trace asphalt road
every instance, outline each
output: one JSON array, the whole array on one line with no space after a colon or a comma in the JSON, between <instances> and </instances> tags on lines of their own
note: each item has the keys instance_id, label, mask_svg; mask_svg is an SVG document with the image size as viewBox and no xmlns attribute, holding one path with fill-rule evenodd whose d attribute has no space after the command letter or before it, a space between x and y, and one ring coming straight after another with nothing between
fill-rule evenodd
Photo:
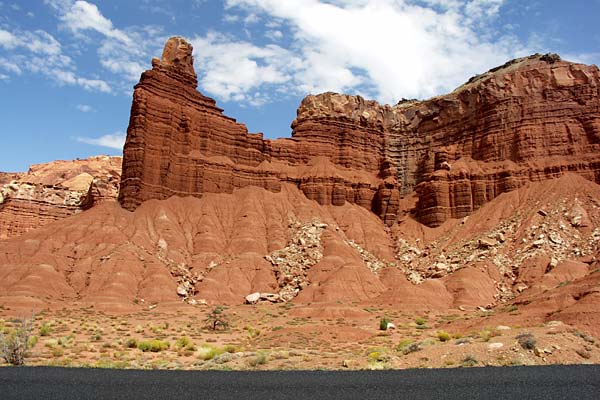
<instances>
[{"instance_id":1,"label":"asphalt road","mask_svg":"<svg viewBox=\"0 0 600 400\"><path fill-rule=\"evenodd\" d=\"M482 399L596 399L600 399L600 366L586 366L517 367L505 368L477 368L430 370L334 372L308 371L262 372L139 371L135 370L72 369L41 367L12 367L0 368L0 399L137 399L296 399Z\"/></svg>"}]
</instances>

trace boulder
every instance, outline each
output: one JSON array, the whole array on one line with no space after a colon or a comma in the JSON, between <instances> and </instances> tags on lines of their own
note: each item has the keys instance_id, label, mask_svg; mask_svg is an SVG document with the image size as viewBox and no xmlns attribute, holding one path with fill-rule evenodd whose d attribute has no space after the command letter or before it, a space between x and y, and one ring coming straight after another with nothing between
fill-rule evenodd
<instances>
[{"instance_id":1,"label":"boulder","mask_svg":"<svg viewBox=\"0 0 600 400\"><path fill-rule=\"evenodd\" d=\"M255 304L261 299L261 295L259 292L255 292L255 293L250 294L245 297L245 300L247 304Z\"/></svg>"}]
</instances>

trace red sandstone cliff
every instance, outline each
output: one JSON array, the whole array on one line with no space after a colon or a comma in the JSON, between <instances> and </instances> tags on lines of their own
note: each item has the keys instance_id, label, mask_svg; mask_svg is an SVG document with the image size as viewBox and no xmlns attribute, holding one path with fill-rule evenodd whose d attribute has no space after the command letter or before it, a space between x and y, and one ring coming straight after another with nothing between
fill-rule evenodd
<instances>
[{"instance_id":1,"label":"red sandstone cliff","mask_svg":"<svg viewBox=\"0 0 600 400\"><path fill-rule=\"evenodd\" d=\"M56 161L49 163L32 165L27 173L3 174L0 178L0 240L17 236L51 222L74 214L105 201L114 201L117 196L122 161L121 157L98 156L80 160L66 161Z\"/></svg>"},{"instance_id":2,"label":"red sandstone cliff","mask_svg":"<svg viewBox=\"0 0 600 400\"><path fill-rule=\"evenodd\" d=\"M205 97L196 90L196 77L193 69L190 45L181 38L171 38L167 43L161 60L153 59L153 69L145 72L135 89L127 138L124 150L123 171L119 200L125 209L132 210L148 199L164 199L174 195L190 195L199 197L206 193L230 193L235 189L251 185L279 193L283 182L294 183L311 199L322 205L342 205L347 201L375 211L391 223L396 211L398 194L394 169L383 159L383 138L377 131L345 125L341 122L333 122L329 128L316 123L314 131L307 131L312 122L298 124L299 131L291 138L273 141L263 139L262 134L249 134L245 126L224 115L212 99ZM344 97L344 101L365 102L359 98ZM323 134L324 129L335 129L335 133Z\"/></svg>"},{"instance_id":3,"label":"red sandstone cliff","mask_svg":"<svg viewBox=\"0 0 600 400\"><path fill-rule=\"evenodd\" d=\"M230 193L235 189L251 185L279 192L284 181L297 185L307 197L322 205L355 203L372 211L390 225L396 221L401 210L401 197L416 192L418 200L412 211L420 222L435 227L450 218L464 217L500 194L513 190L527 182L557 177L568 171L576 172L593 181L600 182L600 75L597 67L568 63L553 55L533 56L516 60L474 78L450 94L425 101L405 101L391 107L355 96L326 93L304 98L292 126L292 139L264 140L261 134L248 134L246 127L223 114L214 101L198 92L190 46L183 38L171 38L167 43L161 60L153 59L153 69L145 72L135 90L123 161L124 169L119 200L126 209L132 210L148 199L164 199L174 195L201 197L204 193Z\"/></svg>"}]
</instances>

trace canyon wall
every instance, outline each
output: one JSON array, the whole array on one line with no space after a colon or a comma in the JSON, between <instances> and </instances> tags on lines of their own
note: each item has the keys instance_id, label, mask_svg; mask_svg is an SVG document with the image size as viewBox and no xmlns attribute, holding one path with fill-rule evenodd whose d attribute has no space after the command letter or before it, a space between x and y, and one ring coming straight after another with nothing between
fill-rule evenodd
<instances>
[{"instance_id":1,"label":"canyon wall","mask_svg":"<svg viewBox=\"0 0 600 400\"><path fill-rule=\"evenodd\" d=\"M528 182L558 177L567 172L576 172L590 180L600 182L600 75L597 67L565 62L555 55L537 55L515 60L474 78L450 94L423 101L402 101L395 106L383 105L355 96L327 93L307 96L300 105L290 139L266 140L259 134L249 134L245 126L226 116L214 101L197 91L197 78L193 67L192 48L183 38L173 37L167 43L161 59L153 59L152 69L144 73L135 89L127 138L124 150L123 171L119 199L124 208L132 210L148 199L164 199L173 195L201 197L205 193L226 193L250 185L279 193L282 183L293 183L310 199L322 205L341 205L349 201L373 211L388 225L393 224L401 211L410 211L422 223L435 227L450 218L464 217L502 193L510 191ZM415 209L401 210L401 198L414 193L418 198Z\"/></svg>"}]
</instances>

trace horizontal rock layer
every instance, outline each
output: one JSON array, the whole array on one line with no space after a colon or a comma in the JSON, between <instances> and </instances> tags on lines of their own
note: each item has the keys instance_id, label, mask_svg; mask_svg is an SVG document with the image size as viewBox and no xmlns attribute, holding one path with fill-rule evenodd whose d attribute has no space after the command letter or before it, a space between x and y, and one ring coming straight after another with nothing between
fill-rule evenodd
<instances>
[{"instance_id":1,"label":"horizontal rock layer","mask_svg":"<svg viewBox=\"0 0 600 400\"><path fill-rule=\"evenodd\" d=\"M576 172L595 182L600 181L600 79L597 67L568 63L553 55L538 55L516 60L474 78L450 94L425 101L403 101L394 106L384 105L355 96L328 93L304 98L292 123L292 139L264 140L261 134L249 134L245 126L224 115L214 101L197 92L190 47L179 38L171 38L161 60L153 59L153 69L145 72L135 89L124 155L124 167L119 200L126 209L133 210L146 200L167 198L173 195L201 197L205 193L228 193L251 184L277 193L285 181L297 185L307 197L323 205L342 205L346 201L360 205L372 211L391 226L404 211L401 198L414 192L418 198L414 214L420 222L435 227L450 218L462 218L500 194L514 189L527 182L553 178L568 172ZM172 48L180 51L174 61Z\"/></svg>"}]
</instances>

